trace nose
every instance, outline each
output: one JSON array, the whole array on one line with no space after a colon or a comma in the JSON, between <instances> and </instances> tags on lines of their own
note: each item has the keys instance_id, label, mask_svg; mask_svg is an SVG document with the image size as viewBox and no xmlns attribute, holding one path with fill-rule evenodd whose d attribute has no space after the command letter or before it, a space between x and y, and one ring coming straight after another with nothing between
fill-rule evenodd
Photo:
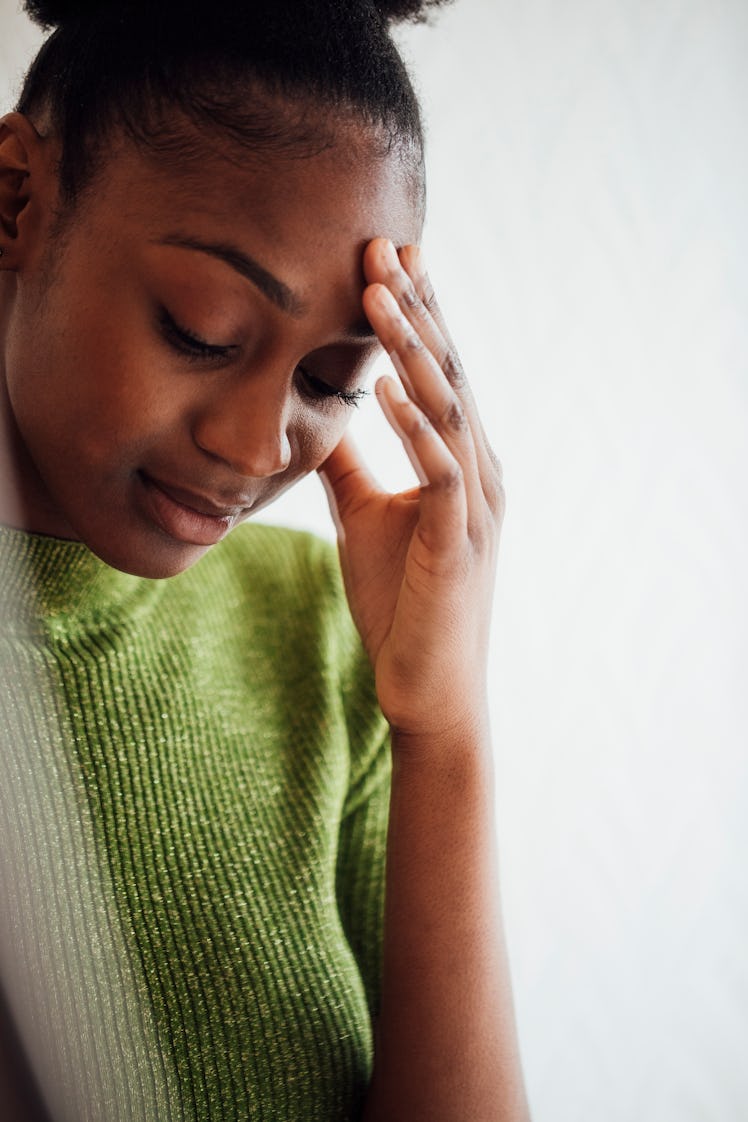
<instances>
[{"instance_id":1,"label":"nose","mask_svg":"<svg viewBox=\"0 0 748 1122\"><path fill-rule=\"evenodd\" d=\"M291 447L288 435L288 390L284 387L279 389L277 374L272 386L259 378L249 378L247 383L229 388L225 387L205 404L193 424L192 432L195 443L209 456L226 464L238 475L253 478L261 478L279 474L287 469L291 460Z\"/></svg>"}]
</instances>

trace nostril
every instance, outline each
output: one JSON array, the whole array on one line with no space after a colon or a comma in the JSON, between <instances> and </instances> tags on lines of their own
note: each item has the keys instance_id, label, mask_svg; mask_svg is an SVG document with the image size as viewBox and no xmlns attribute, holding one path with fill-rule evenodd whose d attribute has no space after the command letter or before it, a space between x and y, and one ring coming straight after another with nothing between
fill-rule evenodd
<instances>
[{"instance_id":1,"label":"nostril","mask_svg":"<svg viewBox=\"0 0 748 1122\"><path fill-rule=\"evenodd\" d=\"M255 418L253 423L243 423L235 417L220 424L217 419L205 420L193 429L193 441L203 453L229 467L237 475L248 478L262 478L278 474L287 470L291 462L292 454L290 441L285 430L273 432L271 428L263 428Z\"/></svg>"}]
</instances>

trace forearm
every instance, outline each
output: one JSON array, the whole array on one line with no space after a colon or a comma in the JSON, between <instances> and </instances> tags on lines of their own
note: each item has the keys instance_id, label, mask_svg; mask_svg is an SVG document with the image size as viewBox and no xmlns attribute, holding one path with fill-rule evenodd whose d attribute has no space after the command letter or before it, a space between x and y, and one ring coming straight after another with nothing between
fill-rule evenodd
<instances>
[{"instance_id":1,"label":"forearm","mask_svg":"<svg viewBox=\"0 0 748 1122\"><path fill-rule=\"evenodd\" d=\"M491 449L417 247L396 248L386 239L373 239L364 254L364 312L399 374L399 381L380 377L375 388L386 416L402 443L422 486L393 495L380 490L345 437L321 467L339 533L341 563L353 615L374 668L379 703L392 728L409 731L393 736L393 779L388 840L382 1001L372 1081L364 1111L364 1122L523 1122L527 1120L499 903L493 815L493 790L484 695L475 684L483 681L488 647L488 622L504 503L500 463ZM442 718L451 715L450 734Z\"/></svg>"},{"instance_id":2,"label":"forearm","mask_svg":"<svg viewBox=\"0 0 748 1122\"><path fill-rule=\"evenodd\" d=\"M405 743L393 742L393 780L388 846L381 1018L378 1025L373 1079L363 1115L364 1122L518 1122L528 1118L520 1065L499 900L493 809L493 781L487 732L483 728L451 736L448 743L420 745L411 738Z\"/></svg>"}]
</instances>

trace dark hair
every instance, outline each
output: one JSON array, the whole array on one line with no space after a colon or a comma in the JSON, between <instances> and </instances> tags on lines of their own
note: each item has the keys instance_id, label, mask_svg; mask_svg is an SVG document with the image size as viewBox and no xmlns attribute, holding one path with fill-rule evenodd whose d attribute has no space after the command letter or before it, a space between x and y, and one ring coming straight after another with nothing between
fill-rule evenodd
<instances>
[{"instance_id":1,"label":"dark hair","mask_svg":"<svg viewBox=\"0 0 748 1122\"><path fill-rule=\"evenodd\" d=\"M218 127L237 145L253 150L274 149L293 155L308 155L329 145L331 136L324 123L326 109L358 117L380 134L385 152L398 145L421 165L423 138L418 103L405 67L390 34L391 22L406 19L423 20L431 8L449 0L201 0L118 0L27 0L25 7L35 22L54 30L31 65L16 109L28 115L43 111L62 144L60 179L62 197L71 201L91 177L101 144L118 125L137 143L175 159L188 158L196 146L188 131L175 125L174 108L192 125Z\"/></svg>"}]
</instances>

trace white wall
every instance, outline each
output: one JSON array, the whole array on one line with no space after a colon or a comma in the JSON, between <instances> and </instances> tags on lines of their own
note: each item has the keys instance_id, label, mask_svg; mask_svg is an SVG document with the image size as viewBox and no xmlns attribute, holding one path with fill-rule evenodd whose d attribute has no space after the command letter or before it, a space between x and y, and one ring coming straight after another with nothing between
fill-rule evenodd
<instances>
[{"instance_id":1,"label":"white wall","mask_svg":"<svg viewBox=\"0 0 748 1122\"><path fill-rule=\"evenodd\" d=\"M748 226L744 209L748 193L748 7L743 0L460 0L432 30L416 28L405 34L430 122L430 219L426 243L434 276L505 469L509 505L502 545L492 667L504 897L525 1066L535 1122L740 1122L748 1116L748 894L744 855L748 852L748 594ZM15 77L34 37L10 0L0 0L0 88ZM269 513L330 533L322 494L312 479ZM355 422L381 477L396 484L391 441L371 404Z\"/></svg>"}]
</instances>

